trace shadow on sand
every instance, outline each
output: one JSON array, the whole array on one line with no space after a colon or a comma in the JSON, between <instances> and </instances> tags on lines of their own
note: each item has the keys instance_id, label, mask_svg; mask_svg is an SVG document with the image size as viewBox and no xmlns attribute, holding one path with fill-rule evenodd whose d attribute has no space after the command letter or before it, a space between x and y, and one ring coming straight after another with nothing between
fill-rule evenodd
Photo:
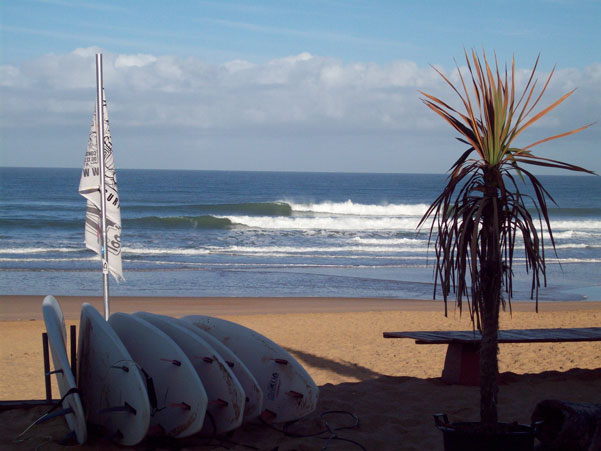
<instances>
[{"instance_id":1,"label":"shadow on sand","mask_svg":"<svg viewBox=\"0 0 601 451\"><path fill-rule=\"evenodd\" d=\"M289 434L308 435L324 431L316 437L296 437L282 433L282 425L270 426L257 421L243 426L230 434L209 440L197 437L179 440L146 441L133 449L147 450L186 449L210 450L215 449L247 450L253 449L287 451L294 450L318 450L327 445L328 450L360 450L359 444L365 449L378 451L397 450L442 450L442 435L434 426L432 415L443 412L453 421L477 421L479 416L479 388L445 384L438 378L426 379L385 376L358 365L335 361L289 348L291 353L311 367L325 369L362 380L337 384L326 384L320 387L320 398L315 412L287 427ZM499 417L501 421L516 421L527 424L537 403L545 399L559 399L567 401L601 403L601 369L574 369L564 372L553 371L535 374L502 373L499 397ZM43 450L66 449L55 442L66 434L65 422L60 419L33 428L26 436L25 442L18 444L13 442L14 438L45 411L47 407L26 408L0 412L0 449L37 449ZM126 449L112 445L102 436L91 434L89 443L77 449ZM336 430L340 427L352 426L354 420L350 413L359 419L359 426ZM347 412L324 415L328 411Z\"/></svg>"}]
</instances>

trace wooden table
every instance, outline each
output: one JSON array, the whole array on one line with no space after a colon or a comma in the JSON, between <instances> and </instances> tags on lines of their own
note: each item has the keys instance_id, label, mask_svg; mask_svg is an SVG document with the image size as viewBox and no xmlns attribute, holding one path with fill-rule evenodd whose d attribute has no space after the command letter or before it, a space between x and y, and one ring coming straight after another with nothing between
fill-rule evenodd
<instances>
[{"instance_id":1,"label":"wooden table","mask_svg":"<svg viewBox=\"0 0 601 451\"><path fill-rule=\"evenodd\" d=\"M384 338L409 338L414 339L416 344L448 344L444 367L442 373L442 380L447 383L467 385L479 385L479 346L481 339L481 334L477 331L408 331L406 332L383 332ZM529 343L601 341L601 327L593 327L589 328L523 329L499 330L498 343Z\"/></svg>"}]
</instances>

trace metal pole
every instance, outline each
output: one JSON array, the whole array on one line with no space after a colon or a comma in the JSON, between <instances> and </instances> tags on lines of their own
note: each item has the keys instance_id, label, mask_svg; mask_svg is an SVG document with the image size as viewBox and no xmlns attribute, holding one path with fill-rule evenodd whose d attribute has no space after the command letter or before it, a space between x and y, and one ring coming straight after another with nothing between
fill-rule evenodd
<instances>
[{"instance_id":1,"label":"metal pole","mask_svg":"<svg viewBox=\"0 0 601 451\"><path fill-rule=\"evenodd\" d=\"M46 332L42 333L43 345L44 372L45 387L46 393L46 401L51 403L52 399L52 394L50 373L49 352L49 348L48 337Z\"/></svg>"},{"instance_id":2,"label":"metal pole","mask_svg":"<svg viewBox=\"0 0 601 451\"><path fill-rule=\"evenodd\" d=\"M102 54L96 54L97 99L97 133L100 173L101 215L101 242L102 262L103 280L104 302L104 314L105 320L108 320L110 314L109 301L109 277L106 220L106 201L105 178L104 147L104 107L102 61Z\"/></svg>"},{"instance_id":3,"label":"metal pole","mask_svg":"<svg viewBox=\"0 0 601 451\"><path fill-rule=\"evenodd\" d=\"M75 380L77 381L77 343L76 326L71 324L70 329L70 343L71 369Z\"/></svg>"}]
</instances>

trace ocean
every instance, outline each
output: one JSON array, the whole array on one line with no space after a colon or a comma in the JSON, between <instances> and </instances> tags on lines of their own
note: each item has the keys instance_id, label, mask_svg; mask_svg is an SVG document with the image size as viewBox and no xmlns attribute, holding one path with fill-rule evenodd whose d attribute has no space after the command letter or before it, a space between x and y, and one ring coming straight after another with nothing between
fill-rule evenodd
<instances>
[{"instance_id":1,"label":"ocean","mask_svg":"<svg viewBox=\"0 0 601 451\"><path fill-rule=\"evenodd\" d=\"M428 247L428 228L415 230L420 218L441 190L447 176L442 174L376 174L140 170L117 170L121 206L124 283L111 280L110 295L152 296L359 297L432 299L434 250ZM102 278L99 258L84 246L85 199L77 193L81 169L0 168L0 294L65 295L102 296ZM601 176L540 176L558 205L549 205L558 254L547 248L548 285L540 291L540 300L601 300ZM529 300L530 282L519 248L516 252L514 300Z\"/></svg>"}]
</instances>

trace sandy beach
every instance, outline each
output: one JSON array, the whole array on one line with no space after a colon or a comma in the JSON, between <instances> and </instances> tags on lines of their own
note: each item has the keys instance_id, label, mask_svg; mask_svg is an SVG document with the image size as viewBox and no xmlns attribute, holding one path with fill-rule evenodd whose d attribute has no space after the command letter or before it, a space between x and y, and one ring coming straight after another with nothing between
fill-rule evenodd
<instances>
[{"instance_id":1,"label":"sandy beach","mask_svg":"<svg viewBox=\"0 0 601 451\"><path fill-rule=\"evenodd\" d=\"M460 316L450 303L449 317L445 317L442 302L392 299L290 298L116 298L111 299L111 311L133 312L141 310L178 317L187 314L206 314L234 321L258 331L284 347L302 363L321 389L317 412L289 427L289 431L310 434L324 429L324 420L334 427L352 424L352 416L344 414L322 415L326 411L343 411L351 413L359 419L358 427L336 431L339 440L330 440L327 449L361 449L348 439L370 450L405 450L442 449L442 435L433 425L432 414L445 412L453 422L477 420L479 412L479 388L444 384L440 379L446 350L446 345L417 345L410 339L383 339L383 331L420 330L464 330L472 328L468 314ZM536 404L543 399L601 403L601 343L501 344L499 353L501 380L499 403L500 420L527 423ZM1 337L0 400L37 400L45 397L41 335L45 330L41 309L42 296L0 296L0 331ZM533 302L513 302L513 314L501 314L501 328L598 327L601 323L601 302L541 303L537 314ZM242 449L314 450L323 448L330 433L308 438L291 437L257 422L243 426L232 434L211 442L198 438L181 442L184 449ZM57 419L31 429L19 443L14 441L18 434L49 408L45 407L0 411L0 449L63 449L56 443L66 432L63 419ZM78 325L81 304L88 301L102 311L102 299L58 296L68 325ZM108 449L109 444L100 437L93 437L83 449ZM54 398L59 393L54 386Z\"/></svg>"}]
</instances>

